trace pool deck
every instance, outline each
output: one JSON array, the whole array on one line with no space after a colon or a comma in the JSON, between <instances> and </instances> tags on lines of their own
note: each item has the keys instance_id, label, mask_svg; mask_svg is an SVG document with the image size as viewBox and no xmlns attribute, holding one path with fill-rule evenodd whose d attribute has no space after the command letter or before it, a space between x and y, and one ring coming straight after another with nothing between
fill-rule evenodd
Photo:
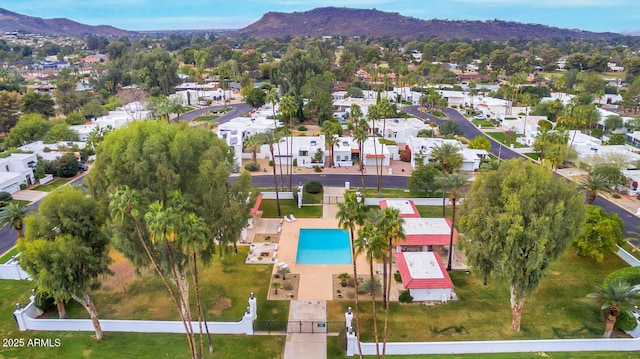
<instances>
[{"instance_id":1,"label":"pool deck","mask_svg":"<svg viewBox=\"0 0 640 359\"><path fill-rule=\"evenodd\" d=\"M299 230L302 228L338 228L337 221L335 218L323 218L319 219L298 219L293 222L287 222L283 223L279 241L279 245L277 257L279 263L283 262L287 264L291 272L300 274L300 283L298 293L298 300L333 300L333 274L347 273L353 274L353 267L351 264L343 265L305 265L296 263L296 258L299 236ZM356 262L358 273L364 274L369 272L369 268L368 264L363 256L359 256ZM274 265L273 273L277 272L278 266Z\"/></svg>"}]
</instances>

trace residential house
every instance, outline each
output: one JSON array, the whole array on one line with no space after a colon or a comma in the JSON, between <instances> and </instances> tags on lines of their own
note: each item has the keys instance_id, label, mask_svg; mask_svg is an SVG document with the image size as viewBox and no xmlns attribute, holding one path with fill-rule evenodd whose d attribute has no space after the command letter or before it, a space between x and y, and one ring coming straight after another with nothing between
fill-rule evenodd
<instances>
[{"instance_id":1,"label":"residential house","mask_svg":"<svg viewBox=\"0 0 640 359\"><path fill-rule=\"evenodd\" d=\"M243 153L244 142L248 137L275 129L283 125L280 121L275 121L271 119L262 118L236 117L225 123L221 124L217 127L217 135L226 141L228 145L234 149L235 156L234 161L239 169L242 165L242 158L252 158L252 153Z\"/></svg>"},{"instance_id":2,"label":"residential house","mask_svg":"<svg viewBox=\"0 0 640 359\"><path fill-rule=\"evenodd\" d=\"M20 185L30 185L34 183L36 179L35 174L35 170L37 161L37 157L35 153L14 153L8 157L0 159L0 191L10 193L14 193L20 190Z\"/></svg>"},{"instance_id":3,"label":"residential house","mask_svg":"<svg viewBox=\"0 0 640 359\"><path fill-rule=\"evenodd\" d=\"M409 200L401 199L389 199L387 200L383 200L379 202L380 208L384 210L386 208L393 208L398 210L400 217L405 218L419 218L421 217L413 201Z\"/></svg>"},{"instance_id":4,"label":"residential house","mask_svg":"<svg viewBox=\"0 0 640 359\"><path fill-rule=\"evenodd\" d=\"M436 161L431 157L431 153L434 147L447 143L451 144L459 148L460 152L463 157L463 165L462 170L470 172L476 171L479 167L482 159L488 157L488 153L484 150L474 149L470 149L463 147L462 143L456 140L449 139L435 138L409 137L404 149L409 152L411 158L410 162L413 169L415 169L419 160L422 160L424 163Z\"/></svg>"},{"instance_id":5,"label":"residential house","mask_svg":"<svg viewBox=\"0 0 640 359\"><path fill-rule=\"evenodd\" d=\"M86 142L61 142L46 144L42 141L36 141L19 147L20 150L32 153L47 161L53 161L70 151L74 149L80 150L86 147ZM75 153L78 158L80 153Z\"/></svg>"},{"instance_id":6,"label":"residential house","mask_svg":"<svg viewBox=\"0 0 640 359\"><path fill-rule=\"evenodd\" d=\"M286 165L293 164L294 167L299 167L312 168L316 166L324 167L326 151L325 144L325 135L313 136L294 136L281 139L279 146L274 146L274 158L270 158L275 165ZM270 157L271 155L267 145L263 145L260 150L261 156Z\"/></svg>"},{"instance_id":7,"label":"residential house","mask_svg":"<svg viewBox=\"0 0 640 359\"><path fill-rule=\"evenodd\" d=\"M432 252L403 252L394 254L404 289L408 290L414 301L438 301L445 302L455 298L453 290L454 286L439 257Z\"/></svg>"},{"instance_id":8,"label":"residential house","mask_svg":"<svg viewBox=\"0 0 640 359\"><path fill-rule=\"evenodd\" d=\"M349 167L355 164L357 165L359 160L359 150L358 143L350 136L337 136L337 142L334 146L333 151L333 162L334 166L343 167Z\"/></svg>"},{"instance_id":9,"label":"residential house","mask_svg":"<svg viewBox=\"0 0 640 359\"><path fill-rule=\"evenodd\" d=\"M374 134L382 135L384 139L396 142L400 146L406 144L407 140L410 136L417 137L421 130L433 130L431 126L416 118L388 118L390 119L379 120L374 122L372 121L368 121L369 126Z\"/></svg>"}]
</instances>

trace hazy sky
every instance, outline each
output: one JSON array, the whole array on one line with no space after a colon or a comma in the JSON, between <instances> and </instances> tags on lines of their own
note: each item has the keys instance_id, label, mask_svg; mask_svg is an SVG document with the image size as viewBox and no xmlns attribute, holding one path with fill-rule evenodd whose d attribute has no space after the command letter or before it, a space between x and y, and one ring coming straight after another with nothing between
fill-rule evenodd
<instances>
[{"instance_id":1,"label":"hazy sky","mask_svg":"<svg viewBox=\"0 0 640 359\"><path fill-rule=\"evenodd\" d=\"M431 0L408 0L400 1L378 0L236 0L232 1L216 0L65 0L0 0L0 8L26 15L47 18L63 17L90 25L110 25L129 30L194 29L221 28L240 28L256 21L265 13L271 11L283 12L304 11L317 7L329 6L363 8L374 8L385 11L397 12L403 15L422 19L477 20L488 20L495 19L542 24L564 28L575 28L592 31L622 32L628 30L640 30L640 1L636 0Z\"/></svg>"}]
</instances>

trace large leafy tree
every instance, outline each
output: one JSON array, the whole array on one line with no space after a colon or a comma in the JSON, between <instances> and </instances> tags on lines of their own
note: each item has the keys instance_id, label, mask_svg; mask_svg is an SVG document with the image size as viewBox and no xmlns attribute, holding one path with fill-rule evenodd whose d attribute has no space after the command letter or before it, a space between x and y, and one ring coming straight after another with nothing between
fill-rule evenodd
<instances>
[{"instance_id":1,"label":"large leafy tree","mask_svg":"<svg viewBox=\"0 0 640 359\"><path fill-rule=\"evenodd\" d=\"M422 161L417 161L416 169L412 172L410 177L407 182L407 188L412 191L421 192L425 192L428 197L429 192L438 188L436 181L439 171L433 164L426 164Z\"/></svg>"},{"instance_id":2,"label":"large leafy tree","mask_svg":"<svg viewBox=\"0 0 640 359\"><path fill-rule=\"evenodd\" d=\"M356 227L364 225L366 205L357 198L355 193L351 192L345 193L343 202L338 203L338 211L336 215L339 227L349 231L351 243L353 272L356 293L359 291L359 284L356 261L357 257L355 243L355 233ZM359 320L360 320L359 300L357 295L356 295L355 302L355 332L357 337L360 338ZM362 357L360 346L360 340L358 340L359 356Z\"/></svg>"},{"instance_id":3,"label":"large leafy tree","mask_svg":"<svg viewBox=\"0 0 640 359\"><path fill-rule=\"evenodd\" d=\"M43 139L46 134L53 124L47 120L40 114L26 114L21 116L16 125L11 130L5 141L6 145L9 147L15 147L24 145L24 144Z\"/></svg>"},{"instance_id":4,"label":"large leafy tree","mask_svg":"<svg viewBox=\"0 0 640 359\"><path fill-rule=\"evenodd\" d=\"M11 128L17 124L20 114L23 109L23 103L21 98L18 92L0 91L0 128L4 133L8 133Z\"/></svg>"},{"instance_id":5,"label":"large leafy tree","mask_svg":"<svg viewBox=\"0 0 640 359\"><path fill-rule=\"evenodd\" d=\"M18 247L21 251L20 264L38 284L38 290L48 293L58 300L73 299L82 305L90 315L98 340L102 339L103 335L96 308L88 292L99 284L99 278L109 272L109 241L102 228L105 220L96 201L75 187L66 187L51 194L44 199L37 212L27 220L27 235L18 241Z\"/></svg>"},{"instance_id":6,"label":"large leafy tree","mask_svg":"<svg viewBox=\"0 0 640 359\"><path fill-rule=\"evenodd\" d=\"M573 239L572 245L576 250L576 255L586 255L600 262L604 259L605 254L617 251L617 246L622 244L624 240L623 234L625 225L617 213L607 213L602 207L589 205L587 209L586 220L579 235Z\"/></svg>"},{"instance_id":7,"label":"large leafy tree","mask_svg":"<svg viewBox=\"0 0 640 359\"><path fill-rule=\"evenodd\" d=\"M168 124L163 121L137 121L124 128L108 134L97 149L97 159L92 170L85 180L90 190L105 208L110 207L111 213L108 223L115 246L120 250L138 267L152 266L163 280L183 320L188 323L191 316L188 306L189 291L188 272L188 252L180 239L186 229L181 221L191 213L203 219L206 226L206 242L200 244L198 254L203 265L211 261L217 243L223 250L236 241L249 216L251 206L254 199L250 194L250 178L248 172L242 172L233 184L228 182L233 164L233 151L220 139L205 129L190 129L186 123ZM193 356L197 356L192 330L185 326Z\"/></svg>"},{"instance_id":8,"label":"large leafy tree","mask_svg":"<svg viewBox=\"0 0 640 359\"><path fill-rule=\"evenodd\" d=\"M535 291L546 274L551 263L560 257L566 250L571 241L579 232L584 221L585 211L584 197L573 184L555 179L551 171L523 159L504 161L497 170L485 172L479 175L475 181L461 208L459 228L463 234L459 240L460 246L465 252L469 266L474 272L486 277L492 274L507 281L510 287L512 316L512 330L519 331L525 299Z\"/></svg>"},{"instance_id":9,"label":"large leafy tree","mask_svg":"<svg viewBox=\"0 0 640 359\"><path fill-rule=\"evenodd\" d=\"M617 317L621 312L625 312L629 315L634 306L640 304L640 290L626 282L615 280L610 281L606 281L602 285L596 286L596 292L588 294L588 297L598 299L602 301L602 310L606 311L607 318L605 330L603 337L607 338L611 337Z\"/></svg>"}]
</instances>

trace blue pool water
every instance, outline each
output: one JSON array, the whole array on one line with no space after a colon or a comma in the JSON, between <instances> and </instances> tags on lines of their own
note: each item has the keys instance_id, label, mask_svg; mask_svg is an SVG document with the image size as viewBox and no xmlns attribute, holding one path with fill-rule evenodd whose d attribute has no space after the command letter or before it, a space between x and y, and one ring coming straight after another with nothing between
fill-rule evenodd
<instances>
[{"instance_id":1,"label":"blue pool water","mask_svg":"<svg viewBox=\"0 0 640 359\"><path fill-rule=\"evenodd\" d=\"M348 232L337 229L300 229L298 247L296 261L299 264L351 264L351 250Z\"/></svg>"}]
</instances>

